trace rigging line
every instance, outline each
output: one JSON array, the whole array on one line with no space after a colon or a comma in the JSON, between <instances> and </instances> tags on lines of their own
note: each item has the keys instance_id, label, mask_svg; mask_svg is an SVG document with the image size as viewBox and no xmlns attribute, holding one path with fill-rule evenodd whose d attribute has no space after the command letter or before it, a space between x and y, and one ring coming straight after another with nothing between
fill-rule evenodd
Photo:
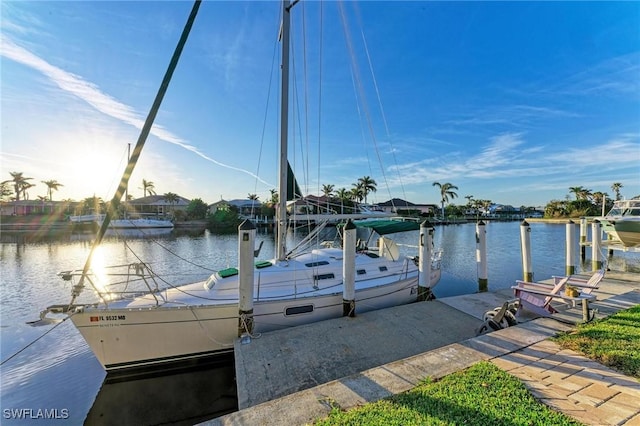
<instances>
[{"instance_id":1,"label":"rigging line","mask_svg":"<svg viewBox=\"0 0 640 426\"><path fill-rule=\"evenodd\" d=\"M385 127L386 133L389 143L391 146L391 152L394 162L398 176L399 181L404 199L407 199L406 194L400 172L400 170L395 153L395 151L392 140L389 130L386 118L386 115L384 111L378 86L373 67L366 40L362 26L360 30L367 58L372 79L381 113L382 119ZM360 16L358 13L358 19Z\"/></svg>"},{"instance_id":2,"label":"rigging line","mask_svg":"<svg viewBox=\"0 0 640 426\"><path fill-rule=\"evenodd\" d=\"M15 353L6 359L0 362L0 366L4 365L6 363L20 354L33 345L48 334L49 333L55 329L65 321L70 318L73 314L70 315L62 319L59 323L55 324L52 328L48 330L40 336L31 342Z\"/></svg>"},{"instance_id":3,"label":"rigging line","mask_svg":"<svg viewBox=\"0 0 640 426\"><path fill-rule=\"evenodd\" d=\"M200 265L187 259L182 256L178 255L178 254L159 242L159 240L153 239L152 238L152 242L153 242L177 258L193 266L195 266L209 272L215 272L216 270Z\"/></svg>"},{"instance_id":4,"label":"rigging line","mask_svg":"<svg viewBox=\"0 0 640 426\"><path fill-rule=\"evenodd\" d=\"M265 103L265 107L261 134L257 168L256 173L256 180L254 188L254 192L257 193L257 187L258 179L261 163L265 140L266 129L268 118L269 106L273 84L273 80L275 65L277 59L278 45L278 37L276 37L273 44L272 61L270 69L269 80L267 92L267 98ZM280 11L277 18L277 22L282 22L282 17ZM278 27L278 33L281 31Z\"/></svg>"},{"instance_id":5,"label":"rigging line","mask_svg":"<svg viewBox=\"0 0 640 426\"><path fill-rule=\"evenodd\" d=\"M306 3L302 3L302 32L303 72L304 106L303 104L304 112L304 120L305 124L304 131L304 141L303 143L306 147L306 152L310 153L309 144L309 110L308 112L309 105L308 70L307 47L306 9ZM307 155L306 162L306 169L309 170L309 177L311 173L309 167L309 155ZM302 156L303 160L306 157Z\"/></svg>"},{"instance_id":6,"label":"rigging line","mask_svg":"<svg viewBox=\"0 0 640 426\"><path fill-rule=\"evenodd\" d=\"M320 185L321 143L322 115L322 93L323 64L322 60L323 56L323 30L324 26L323 21L324 7L324 2L320 1L320 5L319 30L320 30L319 37L319 45L318 66L319 70L318 87L318 125L317 144L318 184Z\"/></svg>"},{"instance_id":7,"label":"rigging line","mask_svg":"<svg viewBox=\"0 0 640 426\"><path fill-rule=\"evenodd\" d=\"M352 69L350 69L350 73L355 99L356 107L359 119L361 136L364 147L366 157L370 175L374 174L371 166L371 162L369 157L368 146L366 142L366 135L363 117L362 116L362 111L360 107L360 101L354 74Z\"/></svg>"},{"instance_id":8,"label":"rigging line","mask_svg":"<svg viewBox=\"0 0 640 426\"><path fill-rule=\"evenodd\" d=\"M256 174L257 176L259 173L265 139L266 127L269 107L268 107L271 96L271 92L273 85L273 70L275 65L277 53L278 42L275 40L274 45L272 56L272 63L270 69L272 70L270 74L265 107L263 123L261 134L259 154L257 169ZM256 186L257 188L257 181Z\"/></svg>"},{"instance_id":9,"label":"rigging line","mask_svg":"<svg viewBox=\"0 0 640 426\"><path fill-rule=\"evenodd\" d=\"M152 242L156 244L172 255L190 265L195 266L206 271L211 272L215 272L216 270L203 266L189 260L173 251L166 246L162 244L156 239L152 239ZM132 248L127 244L125 239L125 244L128 250L129 250L133 253L135 257L139 259L139 257L135 255ZM154 262L148 263L150 262L145 262L145 264L150 265Z\"/></svg>"},{"instance_id":10,"label":"rigging line","mask_svg":"<svg viewBox=\"0 0 640 426\"><path fill-rule=\"evenodd\" d=\"M350 55L352 69L357 83L358 90L360 93L360 97L367 121L369 132L374 145L380 168L384 181L388 183L380 152L375 135L371 116L366 98L366 94L363 87L355 56L352 39L351 38L348 29L347 17L344 8L343 2L339 0L338 5L344 33Z\"/></svg>"},{"instance_id":11,"label":"rigging line","mask_svg":"<svg viewBox=\"0 0 640 426\"><path fill-rule=\"evenodd\" d=\"M363 42L364 49L369 67L370 72L382 118L387 138L391 147L391 152L397 172L403 198L406 199L406 194L399 170L398 163L395 154L395 150L392 143L390 133L379 90L369 51L368 46L364 32L361 15L358 5L354 2L354 11L359 25L361 37ZM385 181L390 200L394 201L387 181Z\"/></svg>"},{"instance_id":12,"label":"rigging line","mask_svg":"<svg viewBox=\"0 0 640 426\"><path fill-rule=\"evenodd\" d=\"M95 241L91 248L83 269L83 274L77 287L72 290L72 298L69 305L72 305L84 286L85 276L90 268L93 256L97 248L100 244L105 234L112 216L114 207L119 203L128 185L129 178L133 172L151 129L178 62L200 6L202 0L195 0L194 4L180 38L162 82L142 129L133 152L128 162L117 189L110 204Z\"/></svg>"}]
</instances>

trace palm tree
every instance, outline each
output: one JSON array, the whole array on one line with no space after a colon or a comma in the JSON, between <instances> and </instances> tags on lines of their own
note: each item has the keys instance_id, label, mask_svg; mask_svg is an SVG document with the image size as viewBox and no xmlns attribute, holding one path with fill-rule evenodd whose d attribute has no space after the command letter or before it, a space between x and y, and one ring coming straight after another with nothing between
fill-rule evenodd
<instances>
[{"instance_id":1,"label":"palm tree","mask_svg":"<svg viewBox=\"0 0 640 426\"><path fill-rule=\"evenodd\" d=\"M99 197L94 196L92 197L88 197L83 200L83 205L82 209L84 214L99 214L102 210L105 204L103 200Z\"/></svg>"},{"instance_id":2,"label":"palm tree","mask_svg":"<svg viewBox=\"0 0 640 426\"><path fill-rule=\"evenodd\" d=\"M438 182L433 182L432 186L436 186L440 188L441 204L442 218L444 218L444 205L448 202L450 198L452 199L457 197L457 193L453 190L458 190L458 187L450 183L444 183L442 184Z\"/></svg>"},{"instance_id":3,"label":"palm tree","mask_svg":"<svg viewBox=\"0 0 640 426\"><path fill-rule=\"evenodd\" d=\"M334 185L332 184L324 184L322 188L323 195L326 197L326 206L327 214L329 211L329 206L330 198L332 197L334 189Z\"/></svg>"},{"instance_id":4,"label":"palm tree","mask_svg":"<svg viewBox=\"0 0 640 426\"><path fill-rule=\"evenodd\" d=\"M37 196L38 200L41 202L41 213L44 214L45 212L45 203L48 199L48 196Z\"/></svg>"},{"instance_id":5,"label":"palm tree","mask_svg":"<svg viewBox=\"0 0 640 426\"><path fill-rule=\"evenodd\" d=\"M592 194L594 202L595 202L596 206L600 207L601 210L603 208L607 198L608 198L608 194L598 191Z\"/></svg>"},{"instance_id":6,"label":"palm tree","mask_svg":"<svg viewBox=\"0 0 640 426\"><path fill-rule=\"evenodd\" d=\"M175 204L178 200L178 195L174 193L170 192L163 194L165 201L171 205L171 210L173 214L174 211L174 206Z\"/></svg>"},{"instance_id":7,"label":"palm tree","mask_svg":"<svg viewBox=\"0 0 640 426\"><path fill-rule=\"evenodd\" d=\"M341 188L336 191L336 197L340 200L341 206L341 214L344 214L344 202L350 200L350 192L345 188Z\"/></svg>"},{"instance_id":8,"label":"palm tree","mask_svg":"<svg viewBox=\"0 0 640 426\"><path fill-rule=\"evenodd\" d=\"M359 183L362 190L362 192L364 199L366 205L367 203L367 195L371 192L377 192L377 184L375 180L368 176L364 176L364 177L358 179L358 185Z\"/></svg>"},{"instance_id":9,"label":"palm tree","mask_svg":"<svg viewBox=\"0 0 640 426\"><path fill-rule=\"evenodd\" d=\"M579 200L580 198L580 193L585 189L581 186L578 186L574 187L569 187L569 192L575 195L576 200Z\"/></svg>"},{"instance_id":10,"label":"palm tree","mask_svg":"<svg viewBox=\"0 0 640 426\"><path fill-rule=\"evenodd\" d=\"M24 177L22 172L9 172L13 179L2 182L5 183L13 183L14 191L16 195L15 200L20 201L21 194L25 195L27 189L34 186L27 181L33 178L28 177Z\"/></svg>"},{"instance_id":11,"label":"palm tree","mask_svg":"<svg viewBox=\"0 0 640 426\"><path fill-rule=\"evenodd\" d=\"M357 203L362 201L364 198L364 190L360 182L353 184L353 186L350 192L350 199Z\"/></svg>"},{"instance_id":12,"label":"palm tree","mask_svg":"<svg viewBox=\"0 0 640 426\"><path fill-rule=\"evenodd\" d=\"M154 183L143 178L142 183L143 187L140 189L143 189L143 196L146 197L148 192L149 195L156 195Z\"/></svg>"},{"instance_id":13,"label":"palm tree","mask_svg":"<svg viewBox=\"0 0 640 426\"><path fill-rule=\"evenodd\" d=\"M257 194L249 193L248 195L248 199L251 200L257 201L259 197Z\"/></svg>"},{"instance_id":14,"label":"palm tree","mask_svg":"<svg viewBox=\"0 0 640 426\"><path fill-rule=\"evenodd\" d=\"M581 186L576 186L578 187L571 187L570 186L569 191L575 195L577 201L582 200L587 200L591 198L592 196L592 191Z\"/></svg>"},{"instance_id":15,"label":"palm tree","mask_svg":"<svg viewBox=\"0 0 640 426\"><path fill-rule=\"evenodd\" d=\"M278 193L276 189L270 189L270 204L273 206L277 205L279 201L279 197Z\"/></svg>"},{"instance_id":16,"label":"palm tree","mask_svg":"<svg viewBox=\"0 0 640 426\"><path fill-rule=\"evenodd\" d=\"M623 186L622 183L616 182L617 183L613 183L611 187L614 192L615 192L616 196L616 200L620 200L620 190Z\"/></svg>"},{"instance_id":17,"label":"palm tree","mask_svg":"<svg viewBox=\"0 0 640 426\"><path fill-rule=\"evenodd\" d=\"M29 189L35 186L36 185L28 182L26 182L22 185L21 189L22 195L23 193L23 198L24 200L28 200L29 199L29 195L27 191Z\"/></svg>"},{"instance_id":18,"label":"palm tree","mask_svg":"<svg viewBox=\"0 0 640 426\"><path fill-rule=\"evenodd\" d=\"M58 190L60 186L65 186L60 183L59 183L55 180L49 180L47 181L40 181L43 183L47 186L48 201L52 202L52 195L53 191L57 191Z\"/></svg>"}]
</instances>

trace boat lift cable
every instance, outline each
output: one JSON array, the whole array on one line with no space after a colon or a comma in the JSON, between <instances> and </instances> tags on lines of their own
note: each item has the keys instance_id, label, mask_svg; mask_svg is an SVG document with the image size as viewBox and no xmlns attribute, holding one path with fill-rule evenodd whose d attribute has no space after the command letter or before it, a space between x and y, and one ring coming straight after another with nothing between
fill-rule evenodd
<instances>
[{"instance_id":1,"label":"boat lift cable","mask_svg":"<svg viewBox=\"0 0 640 426\"><path fill-rule=\"evenodd\" d=\"M119 185L110 203L105 217L94 242L91 248L83 269L83 273L79 281L78 285L73 287L72 294L72 298L69 306L73 305L77 297L81 292L84 286L85 277L90 269L93 256L95 251L100 244L105 234L112 216L115 206L119 204L128 185L129 179L135 167L144 146L172 77L183 49L186 43L189 34L200 6L202 0L195 0L195 1L188 19L172 57L150 111L145 121L132 154L128 161L127 166L123 174Z\"/></svg>"}]
</instances>

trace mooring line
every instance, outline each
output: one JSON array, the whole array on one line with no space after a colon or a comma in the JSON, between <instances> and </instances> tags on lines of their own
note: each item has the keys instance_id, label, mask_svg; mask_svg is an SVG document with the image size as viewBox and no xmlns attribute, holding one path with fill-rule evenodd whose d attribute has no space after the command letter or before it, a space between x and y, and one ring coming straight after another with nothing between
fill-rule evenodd
<instances>
[{"instance_id":1,"label":"mooring line","mask_svg":"<svg viewBox=\"0 0 640 426\"><path fill-rule=\"evenodd\" d=\"M67 315L67 317L63 319L59 323L55 325L33 341L12 355L8 358L0 362L0 366L4 365L4 364L17 356L30 347L38 341L44 337L50 332L52 331L60 325L65 321L71 317Z\"/></svg>"}]
</instances>

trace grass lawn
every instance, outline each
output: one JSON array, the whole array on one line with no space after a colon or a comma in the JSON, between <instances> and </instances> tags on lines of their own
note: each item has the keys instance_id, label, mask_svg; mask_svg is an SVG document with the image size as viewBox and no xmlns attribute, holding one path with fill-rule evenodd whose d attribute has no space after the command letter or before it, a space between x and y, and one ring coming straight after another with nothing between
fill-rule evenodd
<instances>
[{"instance_id":1,"label":"grass lawn","mask_svg":"<svg viewBox=\"0 0 640 426\"><path fill-rule=\"evenodd\" d=\"M581 423L563 414L554 411L537 401L519 380L488 362L482 361L467 369L447 376L437 381L425 381L410 391L347 411L335 406L328 417L317 421L315 425L404 425L479 425L580 425ZM602 320L577 326L575 330L552 339L563 347L578 351L586 356L623 373L640 379L640 305L618 313Z\"/></svg>"},{"instance_id":2,"label":"grass lawn","mask_svg":"<svg viewBox=\"0 0 640 426\"><path fill-rule=\"evenodd\" d=\"M640 305L620 312L602 320L577 326L575 330L561 335L552 339L564 348L575 350L596 361L629 376L640 379Z\"/></svg>"}]
</instances>

